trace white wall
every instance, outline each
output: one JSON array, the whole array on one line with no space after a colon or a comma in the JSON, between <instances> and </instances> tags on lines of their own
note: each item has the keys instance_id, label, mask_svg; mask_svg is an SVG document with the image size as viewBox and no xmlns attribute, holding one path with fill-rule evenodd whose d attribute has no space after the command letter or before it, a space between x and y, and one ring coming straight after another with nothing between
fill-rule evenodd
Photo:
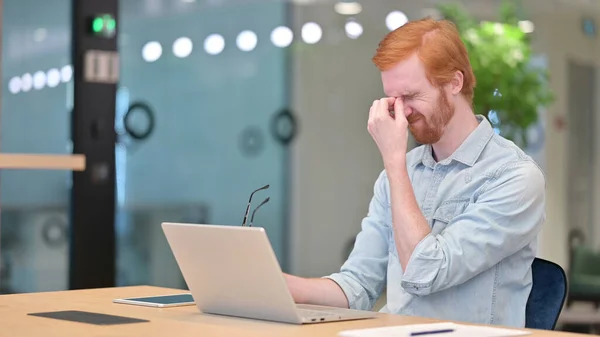
<instances>
[{"instance_id":1,"label":"white wall","mask_svg":"<svg viewBox=\"0 0 600 337\"><path fill-rule=\"evenodd\" d=\"M561 116L566 120L567 113L578 113L573 111L568 111L568 60L573 60L600 67L600 45L597 40L591 40L583 35L581 21L582 17L593 15L599 23L600 17L598 11L592 12L576 8L566 9L557 10L547 13L535 15L532 20L537 28L534 34L534 49L547 55L551 80L551 86L556 95L556 101L548 110L547 121L545 174L547 178L547 212L548 220L543 231L540 244L540 256L550 259L567 268L568 261L567 238L569 226L567 216L567 186L569 182L567 178L567 148L568 132L578 132L567 127L562 131L558 131L553 125L555 118ZM600 184L599 179L595 179L594 197L595 220L596 224L600 223ZM600 85L596 85L598 91L596 112L600 106ZM596 238L593 240L596 244L600 242L600 230L596 230ZM600 150L600 136L595 139L595 148ZM600 128L600 118L596 118L596 125ZM595 159L598 167L600 156L597 154Z\"/></svg>"},{"instance_id":2,"label":"white wall","mask_svg":"<svg viewBox=\"0 0 600 337\"><path fill-rule=\"evenodd\" d=\"M414 1L378 1L377 6L365 5L362 13L355 17L365 26L365 33L357 40L350 40L343 35L344 18L335 13L331 4L304 6L297 5L293 11L294 30L299 32L303 23L311 21L324 25L324 41L314 46L300 46L293 54L293 109L298 113L302 131L292 149L292 182L293 186L291 227L291 272L304 276L319 276L337 271L344 259L346 244L360 230L360 221L366 212L375 179L382 168L380 156L366 129L368 110L372 100L383 95L378 71L370 61L380 39L388 32L385 26L385 16L390 10L401 9L412 19L422 17L423 5ZM567 266L566 229L566 131L558 132L552 127L555 116L567 113L566 65L568 55L599 64L600 52L598 42L595 47L581 35L578 12L555 8L553 12L532 16L537 29L534 36L536 52L546 53L552 78L552 86L557 96L556 102L547 113L548 130L546 139L547 213L548 219L541 237L539 255ZM477 8L486 19L492 11L479 3Z\"/></svg>"},{"instance_id":3,"label":"white wall","mask_svg":"<svg viewBox=\"0 0 600 337\"><path fill-rule=\"evenodd\" d=\"M292 108L299 116L301 132L292 149L292 220L291 231L292 255L291 266L294 273L307 276L318 276L332 272L343 262L342 252L345 244L360 228L359 218L366 212L373 182L382 166L375 146L366 130L366 122L371 102L382 94L378 75L369 64L371 54L375 47L372 38L362 38L355 41L347 41L340 44L323 43L294 52L293 71L294 86ZM297 6L294 19L297 25L294 30L299 31L304 22L314 20L322 24L340 17L324 10L318 14L319 20L313 16L315 8ZM342 30L334 32L324 31L324 39L347 39ZM377 33L372 31L365 34L372 35Z\"/></svg>"}]
</instances>

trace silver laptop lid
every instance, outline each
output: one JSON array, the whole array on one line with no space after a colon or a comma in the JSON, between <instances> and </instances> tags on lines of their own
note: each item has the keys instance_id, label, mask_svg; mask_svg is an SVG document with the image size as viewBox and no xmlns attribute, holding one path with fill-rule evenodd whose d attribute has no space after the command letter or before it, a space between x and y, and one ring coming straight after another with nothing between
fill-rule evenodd
<instances>
[{"instance_id":1,"label":"silver laptop lid","mask_svg":"<svg viewBox=\"0 0 600 337\"><path fill-rule=\"evenodd\" d=\"M259 227L249 227L171 223L161 224L178 265L200 312L295 323L299 323L301 319L298 314L292 297L288 289L280 267L264 229Z\"/></svg>"}]
</instances>

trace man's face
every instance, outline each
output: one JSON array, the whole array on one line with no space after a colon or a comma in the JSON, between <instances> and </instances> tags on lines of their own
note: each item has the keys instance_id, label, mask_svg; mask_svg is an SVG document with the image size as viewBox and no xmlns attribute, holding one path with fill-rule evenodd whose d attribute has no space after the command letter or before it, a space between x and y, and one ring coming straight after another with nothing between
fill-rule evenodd
<instances>
[{"instance_id":1,"label":"man's face","mask_svg":"<svg viewBox=\"0 0 600 337\"><path fill-rule=\"evenodd\" d=\"M405 114L409 124L409 128L416 141L422 144L433 144L439 141L443 134L446 126L454 114L454 106L449 100L445 88L435 88L428 80L423 65L415 53L408 59L400 63L393 68L382 73L383 88L386 96L401 98L404 103Z\"/></svg>"}]
</instances>

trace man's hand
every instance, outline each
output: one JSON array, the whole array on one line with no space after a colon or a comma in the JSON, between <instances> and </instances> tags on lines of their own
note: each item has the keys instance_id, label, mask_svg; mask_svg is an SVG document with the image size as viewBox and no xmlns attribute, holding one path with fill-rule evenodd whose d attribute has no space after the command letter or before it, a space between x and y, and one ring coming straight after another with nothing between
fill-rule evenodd
<instances>
[{"instance_id":1,"label":"man's hand","mask_svg":"<svg viewBox=\"0 0 600 337\"><path fill-rule=\"evenodd\" d=\"M396 165L404 163L406 154L408 138L408 122L405 114L402 99L393 97L387 97L379 100L375 100L372 105L369 112L368 130L378 147L385 165Z\"/></svg>"}]
</instances>

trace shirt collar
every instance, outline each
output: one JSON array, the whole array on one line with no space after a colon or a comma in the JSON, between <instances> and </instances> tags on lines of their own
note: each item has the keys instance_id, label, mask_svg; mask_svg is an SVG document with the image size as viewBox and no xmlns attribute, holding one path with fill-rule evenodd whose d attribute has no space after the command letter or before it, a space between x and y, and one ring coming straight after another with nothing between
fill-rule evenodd
<instances>
[{"instance_id":1,"label":"shirt collar","mask_svg":"<svg viewBox=\"0 0 600 337\"><path fill-rule=\"evenodd\" d=\"M476 115L479 125L463 142L455 152L448 158L441 163L449 163L453 160L455 160L469 166L473 166L481 154L487 144L494 134L494 132L488 120L483 115ZM432 167L437 163L433 157L433 150L431 144L425 145L421 161L425 166Z\"/></svg>"}]
</instances>

